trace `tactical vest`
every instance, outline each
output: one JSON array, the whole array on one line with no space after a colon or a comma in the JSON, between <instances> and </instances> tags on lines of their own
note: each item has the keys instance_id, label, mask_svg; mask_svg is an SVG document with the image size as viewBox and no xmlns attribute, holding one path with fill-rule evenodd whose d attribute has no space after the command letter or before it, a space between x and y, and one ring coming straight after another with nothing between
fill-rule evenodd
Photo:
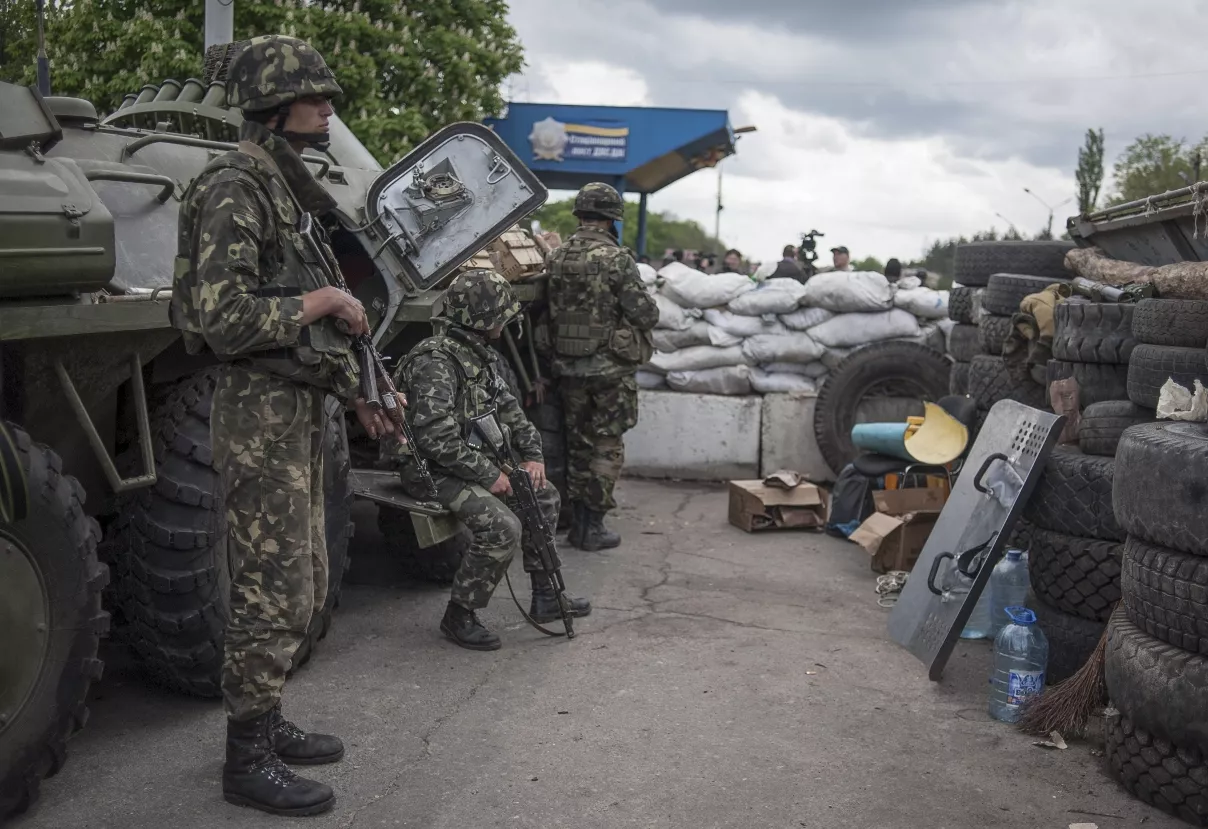
<instances>
[{"instance_id":1,"label":"tactical vest","mask_svg":"<svg viewBox=\"0 0 1208 829\"><path fill-rule=\"evenodd\" d=\"M313 250L298 232L301 213L287 187L265 163L242 152L228 152L211 161L190 187L180 210L180 227L169 318L172 325L183 332L182 338L188 354L210 353L221 359L243 361L274 374L318 386L347 399L356 390L358 373L350 338L336 327L336 317L329 315L303 327L297 346L228 355L215 354L205 341L200 322L201 297L194 256L193 235L202 194L197 184L225 174L244 174L256 181L258 204L273 226L266 232L260 259L265 284L250 293L259 297L297 297L330 285L318 256L324 256L332 269L339 267L326 241L319 241L320 251Z\"/></svg>"}]
</instances>

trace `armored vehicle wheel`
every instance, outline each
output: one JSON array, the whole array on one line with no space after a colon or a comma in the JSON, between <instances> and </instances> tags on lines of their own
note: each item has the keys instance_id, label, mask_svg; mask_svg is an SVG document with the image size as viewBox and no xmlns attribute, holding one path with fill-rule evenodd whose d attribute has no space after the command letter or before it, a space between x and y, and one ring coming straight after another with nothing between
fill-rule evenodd
<instances>
[{"instance_id":1,"label":"armored vehicle wheel","mask_svg":"<svg viewBox=\"0 0 1208 829\"><path fill-rule=\"evenodd\" d=\"M108 568L96 560L100 527L83 512L84 491L74 477L63 474L58 454L32 441L26 432L9 424L17 458L28 485L28 513L11 525L0 521L0 625L7 645L0 649L0 811L0 822L25 811L38 797L40 781L57 773L65 761L67 740L85 725L88 714L86 699L91 684L100 678L103 665L97 657L99 639L108 631L109 616L101 609L101 592L110 577Z\"/></svg>"},{"instance_id":2,"label":"armored vehicle wheel","mask_svg":"<svg viewBox=\"0 0 1208 829\"><path fill-rule=\"evenodd\" d=\"M116 519L109 527L111 552L117 571L115 595L126 625L121 634L154 680L175 691L206 697L219 697L225 621L228 607L229 581L225 519L218 477L211 465L210 408L219 369L211 367L178 381L151 411L157 482L153 487L130 492L119 500ZM294 661L294 668L308 660L315 642L327 633L346 563L350 530L351 489L347 478L348 448L342 417L329 424L324 450L325 480L329 589L324 607L316 615ZM120 461L134 463L137 449Z\"/></svg>"}]
</instances>

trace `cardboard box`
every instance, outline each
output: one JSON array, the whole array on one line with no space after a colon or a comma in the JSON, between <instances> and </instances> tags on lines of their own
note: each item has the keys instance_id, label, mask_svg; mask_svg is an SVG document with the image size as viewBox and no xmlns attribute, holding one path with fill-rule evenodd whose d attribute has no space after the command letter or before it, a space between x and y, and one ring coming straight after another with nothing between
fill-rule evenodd
<instances>
[{"instance_id":1,"label":"cardboard box","mask_svg":"<svg viewBox=\"0 0 1208 829\"><path fill-rule=\"evenodd\" d=\"M873 499L876 509L848 538L869 552L871 569L879 574L893 570L910 571L926 543L947 499L947 491L935 488L911 488L899 490L874 490Z\"/></svg>"},{"instance_id":2,"label":"cardboard box","mask_svg":"<svg viewBox=\"0 0 1208 829\"><path fill-rule=\"evenodd\" d=\"M803 483L792 489L765 486L761 480L730 480L729 493L729 519L730 523L748 532L772 529L813 529L823 527L826 519L827 505L822 491L813 484Z\"/></svg>"},{"instance_id":3,"label":"cardboard box","mask_svg":"<svg viewBox=\"0 0 1208 829\"><path fill-rule=\"evenodd\" d=\"M535 240L526 233L519 230L509 230L493 241L489 247L495 261L498 272L508 281L512 281L541 272L544 267L545 255Z\"/></svg>"}]
</instances>

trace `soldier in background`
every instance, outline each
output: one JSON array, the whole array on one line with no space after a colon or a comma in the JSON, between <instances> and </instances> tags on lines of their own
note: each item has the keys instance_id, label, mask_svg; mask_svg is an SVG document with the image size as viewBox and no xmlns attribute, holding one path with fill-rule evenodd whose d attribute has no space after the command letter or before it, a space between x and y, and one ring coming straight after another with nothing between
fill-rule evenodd
<instances>
[{"instance_id":1,"label":"soldier in background","mask_svg":"<svg viewBox=\"0 0 1208 829\"><path fill-rule=\"evenodd\" d=\"M362 303L329 282L295 228L334 207L336 202L314 181L299 153L307 146L325 147L332 99L342 91L320 55L304 41L277 35L253 38L232 62L227 79L228 104L243 110L239 147L212 160L186 192L180 211L177 261L169 315L190 354L209 353L223 362L212 404L213 461L225 497L231 588L221 685L228 720L222 793L229 802L276 814L299 816L326 812L336 801L330 786L297 776L286 764L319 764L340 761L345 747L337 737L305 733L282 716L280 701L287 672L314 613L323 607L328 589L322 457L325 396L332 394L351 406L372 438L396 431L357 397L359 374L350 336L370 331ZM321 245L330 268L338 267L327 244Z\"/></svg>"},{"instance_id":2,"label":"soldier in background","mask_svg":"<svg viewBox=\"0 0 1208 829\"><path fill-rule=\"evenodd\" d=\"M440 629L458 645L475 651L500 649L501 639L483 625L474 611L485 608L518 549L522 549L524 569L530 574L532 589L530 616L540 623L561 618L555 591L513 509L503 500L512 494L510 482L491 455L468 442L470 421L485 416L494 417L508 436L515 453L532 478L540 509L551 527L556 527L560 506L560 495L546 477L540 436L495 368L498 353L488 346L521 311L510 285L495 272L476 268L458 275L446 290L442 313L433 320L437 332L414 347L396 370L395 383L413 403L408 412L416 445L393 448L404 486L415 498L430 498L417 465L411 459L413 451L428 461L437 492L435 499L451 511L474 536L459 568ZM586 599L571 599L572 614L586 617L592 608Z\"/></svg>"},{"instance_id":3,"label":"soldier in background","mask_svg":"<svg viewBox=\"0 0 1208 829\"><path fill-rule=\"evenodd\" d=\"M624 463L623 434L636 425L638 416L636 369L648 361L654 352L651 332L658 320L658 305L644 287L632 255L620 245L615 222L621 221L623 204L619 192L605 183L589 183L577 195L573 210L581 225L565 244L548 256L550 322L554 343L553 373L558 379L564 405L568 460L568 496L573 503L569 543L585 551L617 547L621 537L602 523L606 514L615 507L614 488Z\"/></svg>"}]
</instances>

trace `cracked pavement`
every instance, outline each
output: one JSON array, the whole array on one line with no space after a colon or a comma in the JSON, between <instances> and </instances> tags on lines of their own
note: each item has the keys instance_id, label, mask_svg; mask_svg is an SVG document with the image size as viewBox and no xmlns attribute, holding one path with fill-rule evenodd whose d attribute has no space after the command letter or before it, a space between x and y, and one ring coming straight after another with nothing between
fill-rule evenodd
<instances>
[{"instance_id":1,"label":"cracked pavement","mask_svg":"<svg viewBox=\"0 0 1208 829\"><path fill-rule=\"evenodd\" d=\"M1184 825L1133 799L1109 778L1093 743L1073 742L1067 751L1049 751L985 714L989 643L960 642L940 683L930 683L922 665L888 639L865 553L853 544L806 531L748 535L728 524L725 486L625 480L617 492L623 506L612 520L626 541L616 550L588 554L564 547L564 574L571 592L592 598L593 614L576 622L576 640L550 639L524 625L503 583L482 618L504 637L503 650L487 653L465 651L444 640L437 628L448 594L442 589L406 581L382 550L371 505L357 504L352 582L346 583L330 634L286 687L285 714L304 728L341 735L348 749L341 764L297 769L336 787L336 809L317 818L287 819L229 805L220 796L224 720L219 702L178 697L151 688L119 647L105 647L106 676L96 689L89 726L69 744L68 762L14 829L199 829L203 827L564 827L920 827L1065 827L1074 822L1162 829ZM523 602L529 589L516 561L511 575Z\"/></svg>"}]
</instances>

